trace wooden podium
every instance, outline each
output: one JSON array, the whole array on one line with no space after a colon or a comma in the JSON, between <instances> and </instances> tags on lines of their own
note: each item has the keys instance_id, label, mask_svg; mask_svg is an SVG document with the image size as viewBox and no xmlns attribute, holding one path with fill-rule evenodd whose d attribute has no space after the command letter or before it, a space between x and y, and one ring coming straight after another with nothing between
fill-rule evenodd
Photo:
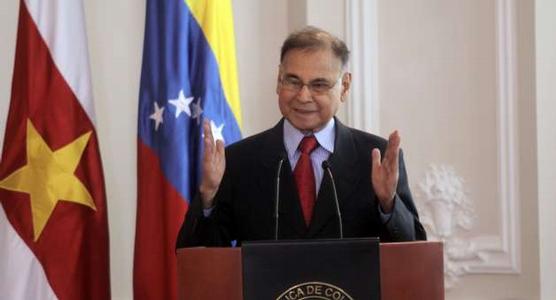
<instances>
[{"instance_id":1,"label":"wooden podium","mask_svg":"<svg viewBox=\"0 0 556 300\"><path fill-rule=\"evenodd\" d=\"M388 300L421 299L434 300L444 300L443 247L442 242L409 242L407 243L388 243L380 244L380 265L381 299ZM186 248L177 250L178 266L178 299L221 299L238 300L242 299L242 275L241 248Z\"/></svg>"}]
</instances>

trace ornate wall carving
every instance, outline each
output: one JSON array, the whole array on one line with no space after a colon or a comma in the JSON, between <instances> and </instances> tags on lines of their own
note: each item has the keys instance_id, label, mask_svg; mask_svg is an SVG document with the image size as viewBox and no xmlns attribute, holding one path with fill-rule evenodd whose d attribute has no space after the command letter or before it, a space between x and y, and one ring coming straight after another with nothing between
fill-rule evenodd
<instances>
[{"instance_id":1,"label":"ornate wall carving","mask_svg":"<svg viewBox=\"0 0 556 300\"><path fill-rule=\"evenodd\" d=\"M455 285L458 277L467 274L498 274L517 273L521 272L518 200L519 190L517 134L516 91L516 0L496 0L495 4L496 58L496 112L490 117L496 121L496 142L497 176L493 186L498 197L495 201L500 221L494 234L483 234L473 231L473 225L479 222L473 208L472 201L494 201L490 199L478 199L471 192L473 187L465 186L465 182L450 165L456 165L452 162L443 162L429 168L418 186L413 186L413 191L421 191L416 200L422 205L420 211L433 239L445 240L446 244L446 274L447 286ZM369 88L379 89L376 66L376 62L368 62L369 57L354 55L351 64L363 79L364 84L354 87L353 96L348 103L347 123L367 131L379 132L378 123L378 107L377 90L369 91ZM378 37L376 31L377 1L354 0L346 2L346 26L349 46L368 54L373 48L376 52Z\"/></svg>"}]
</instances>

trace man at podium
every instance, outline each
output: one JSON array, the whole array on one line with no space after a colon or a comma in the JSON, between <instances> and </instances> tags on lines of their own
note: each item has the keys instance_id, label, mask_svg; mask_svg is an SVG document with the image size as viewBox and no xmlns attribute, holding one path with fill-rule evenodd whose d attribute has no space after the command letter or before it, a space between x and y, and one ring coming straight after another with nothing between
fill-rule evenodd
<instances>
[{"instance_id":1,"label":"man at podium","mask_svg":"<svg viewBox=\"0 0 556 300\"><path fill-rule=\"evenodd\" d=\"M386 139L345 126L334 116L341 104L347 100L352 77L347 68L349 52L344 42L326 31L313 27L307 27L289 35L282 45L276 87L279 108L283 117L274 127L224 148L222 141L214 142L211 130L206 119L204 125L204 142L203 177L197 194L192 201L179 234L177 246L228 246L234 239L240 245L243 241L356 237L379 237L381 241L399 241L426 240L426 234L421 224L409 189L406 170L400 146L400 135L396 130Z\"/></svg>"}]
</instances>

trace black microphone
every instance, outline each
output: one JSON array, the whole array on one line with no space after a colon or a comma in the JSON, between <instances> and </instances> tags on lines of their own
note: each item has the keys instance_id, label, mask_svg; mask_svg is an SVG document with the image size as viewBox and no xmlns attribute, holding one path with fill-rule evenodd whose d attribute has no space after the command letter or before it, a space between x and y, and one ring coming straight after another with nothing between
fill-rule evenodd
<instances>
[{"instance_id":1,"label":"black microphone","mask_svg":"<svg viewBox=\"0 0 556 300\"><path fill-rule=\"evenodd\" d=\"M278 240L279 215L280 189L280 176L283 163L285 159L281 156L280 159L278 163L278 165L275 183L276 181L275 204L274 217L275 221L274 240Z\"/></svg>"},{"instance_id":2,"label":"black microphone","mask_svg":"<svg viewBox=\"0 0 556 300\"><path fill-rule=\"evenodd\" d=\"M333 191L336 209L337 216L339 224L339 229L340 239L343 239L343 229L341 211L340 212L338 197L334 179L333 175L331 171L330 163L326 160L325 159L322 163L322 168L329 174L332 184Z\"/></svg>"}]
</instances>

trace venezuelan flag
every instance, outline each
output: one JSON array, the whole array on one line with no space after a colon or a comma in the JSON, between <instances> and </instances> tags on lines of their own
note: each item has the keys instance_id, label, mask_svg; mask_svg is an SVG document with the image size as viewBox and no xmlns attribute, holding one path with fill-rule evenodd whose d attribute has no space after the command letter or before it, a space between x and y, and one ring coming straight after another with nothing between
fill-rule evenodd
<instances>
[{"instance_id":1,"label":"venezuelan flag","mask_svg":"<svg viewBox=\"0 0 556 300\"><path fill-rule=\"evenodd\" d=\"M200 165L202 154L202 119L209 119L215 136L230 144L240 139L241 114L236 69L232 8L229 0L147 0L145 35L139 101L138 128L138 195L134 269L134 299L176 299L176 267L175 246L176 238L190 199L195 195L200 178Z\"/></svg>"}]
</instances>

